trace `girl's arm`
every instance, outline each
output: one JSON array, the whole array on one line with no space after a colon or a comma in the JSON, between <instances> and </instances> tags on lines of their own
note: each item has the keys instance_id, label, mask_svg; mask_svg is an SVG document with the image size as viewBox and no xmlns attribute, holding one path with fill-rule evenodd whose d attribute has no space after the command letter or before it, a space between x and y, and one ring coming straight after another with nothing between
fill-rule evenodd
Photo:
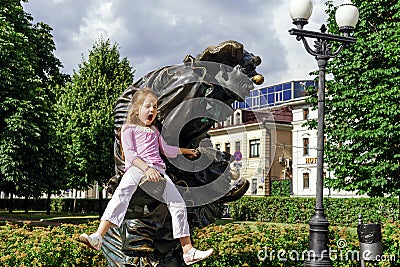
<instances>
[{"instance_id":1,"label":"girl's arm","mask_svg":"<svg viewBox=\"0 0 400 267\"><path fill-rule=\"evenodd\" d=\"M149 167L146 162L145 162L140 158L135 158L137 159L133 160L132 164L143 171L148 179L154 182L156 182L162 177L161 175L156 169L152 168Z\"/></svg>"},{"instance_id":2,"label":"girl's arm","mask_svg":"<svg viewBox=\"0 0 400 267\"><path fill-rule=\"evenodd\" d=\"M158 136L158 137L160 148L161 153L165 155L166 157L171 158L175 158L180 152L178 147L174 146L168 145L158 130L159 129L156 129Z\"/></svg>"},{"instance_id":3,"label":"girl's arm","mask_svg":"<svg viewBox=\"0 0 400 267\"><path fill-rule=\"evenodd\" d=\"M192 149L185 148L181 148L174 146L168 145L165 141L164 139L158 131L159 139L160 149L163 154L167 157L171 158L175 158L177 155L182 154L186 154L190 156L190 157L194 157L198 155L197 154L196 150Z\"/></svg>"},{"instance_id":4,"label":"girl's arm","mask_svg":"<svg viewBox=\"0 0 400 267\"><path fill-rule=\"evenodd\" d=\"M139 157L135 159L132 162L133 166L137 167L138 168L144 172L148 170L149 168L148 164L140 158Z\"/></svg>"},{"instance_id":5,"label":"girl's arm","mask_svg":"<svg viewBox=\"0 0 400 267\"><path fill-rule=\"evenodd\" d=\"M137 149L134 131L134 127L128 125L124 125L122 129L121 136L121 143L123 150L125 159L125 171L131 166L133 161L139 157L138 152L137 154Z\"/></svg>"}]
</instances>

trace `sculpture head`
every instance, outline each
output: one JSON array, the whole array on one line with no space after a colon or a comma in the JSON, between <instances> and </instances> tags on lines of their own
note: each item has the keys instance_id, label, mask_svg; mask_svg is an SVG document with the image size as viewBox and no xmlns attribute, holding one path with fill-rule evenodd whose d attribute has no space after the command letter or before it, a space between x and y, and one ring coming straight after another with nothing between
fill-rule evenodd
<instances>
[{"instance_id":1,"label":"sculpture head","mask_svg":"<svg viewBox=\"0 0 400 267\"><path fill-rule=\"evenodd\" d=\"M264 77L260 74L256 72L256 67L261 64L261 58L249 52L244 49L242 44L236 41L230 40L221 43L215 46L210 46L205 49L202 53L197 56L194 60L201 61L206 61L224 64L233 68L235 67L241 71L245 75L251 79L256 85L261 85L264 81ZM190 60L194 58L189 55L185 58L184 62L188 62Z\"/></svg>"},{"instance_id":2,"label":"sculpture head","mask_svg":"<svg viewBox=\"0 0 400 267\"><path fill-rule=\"evenodd\" d=\"M245 50L242 44L236 41L230 40L214 46L209 46L200 54L195 57L188 55L183 60L184 65L178 65L166 66L150 72L133 84L133 87L140 88L147 87L152 89L159 97L160 114L159 119L162 121L166 114L171 110L170 106L175 106L179 104L184 100L196 97L205 97L217 99L229 105L236 101L244 101L246 96L250 95L250 90L254 88L254 84L259 85L264 82L264 77L256 71L257 66L261 64L261 58ZM169 106L164 113L163 106Z\"/></svg>"}]
</instances>

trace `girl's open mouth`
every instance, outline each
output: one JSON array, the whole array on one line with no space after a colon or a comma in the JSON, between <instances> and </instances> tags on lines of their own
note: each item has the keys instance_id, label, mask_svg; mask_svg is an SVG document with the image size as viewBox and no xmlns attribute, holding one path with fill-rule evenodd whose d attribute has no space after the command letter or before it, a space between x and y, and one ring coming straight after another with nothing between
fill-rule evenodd
<instances>
[{"instance_id":1,"label":"girl's open mouth","mask_svg":"<svg viewBox=\"0 0 400 267\"><path fill-rule=\"evenodd\" d=\"M147 119L150 121L152 121L154 116L155 115L151 114L149 115L148 115Z\"/></svg>"}]
</instances>

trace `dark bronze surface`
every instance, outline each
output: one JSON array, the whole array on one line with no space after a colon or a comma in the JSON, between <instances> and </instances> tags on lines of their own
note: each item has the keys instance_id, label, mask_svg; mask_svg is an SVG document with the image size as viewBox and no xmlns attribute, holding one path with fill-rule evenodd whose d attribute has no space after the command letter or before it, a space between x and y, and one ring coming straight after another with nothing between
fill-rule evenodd
<instances>
[{"instance_id":1,"label":"dark bronze surface","mask_svg":"<svg viewBox=\"0 0 400 267\"><path fill-rule=\"evenodd\" d=\"M189 171L178 167L165 159L167 166L167 173L176 184L182 186L180 191L188 206L188 220L191 229L205 227L214 222L222 211L221 207L223 203L236 200L243 196L250 184L245 180L230 190L231 178L237 179L229 166L233 159L230 154L207 147L199 147L200 142L208 137L208 131L216 121L222 121L234 111L229 107L235 100L243 101L253 87L253 83L260 84L265 79L256 72L256 67L261 63L261 59L243 49L243 45L235 41L227 41L215 46L210 46L195 58L189 55L184 60L184 64L164 67L149 73L130 86L117 100L114 111L115 129L115 139L114 150L116 175L109 180L108 191L113 193L123 174L124 164L119 136L120 130L125 120L131 97L138 88L149 87L159 95L158 113L156 121L160 131L171 120L168 116L174 111L173 121L181 123L176 132L170 127L166 133L161 131L167 142L180 147L197 148L200 154L212 161L207 168ZM111 229L103 240L103 252L110 266L143 266L174 267L185 266L179 241L174 239L172 235L171 217L165 204L153 198L139 188L132 197L122 228ZM211 191L224 192L219 199L200 206L191 204L199 202L199 196L192 192L191 188L208 184L216 180ZM186 106L176 109L181 103L197 97L225 103L228 109L210 109L210 116L201 112L202 116L197 118L195 112L200 110L205 111L213 102L202 101L194 102L189 110ZM180 136L176 144L168 141L176 139L174 135ZM184 159L177 165L182 167L186 164Z\"/></svg>"}]
</instances>

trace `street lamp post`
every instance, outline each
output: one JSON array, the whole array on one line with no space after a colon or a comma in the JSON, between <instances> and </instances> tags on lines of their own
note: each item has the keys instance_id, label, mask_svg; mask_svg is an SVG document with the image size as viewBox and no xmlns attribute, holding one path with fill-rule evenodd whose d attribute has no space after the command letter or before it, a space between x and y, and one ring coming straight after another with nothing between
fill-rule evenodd
<instances>
[{"instance_id":1,"label":"street lamp post","mask_svg":"<svg viewBox=\"0 0 400 267\"><path fill-rule=\"evenodd\" d=\"M315 212L309 223L310 227L309 243L307 257L303 266L332 266L328 246L329 241L328 234L328 228L329 224L324 214L323 199L324 139L324 113L325 91L325 73L328 60L335 57L341 52L343 48L351 43L356 42L356 38L350 36L354 28L358 21L358 10L350 0L344 0L342 4L337 10L335 16L340 31L343 32L343 36L330 34L326 33L327 28L323 24L319 32L309 31L303 29L312 13L312 4L311 0L292 0L290 4L290 14L294 23L297 27L289 30L290 35L295 35L297 40L302 41L307 52L316 58L319 70L318 95L318 116L317 139L317 170L316 193L316 201ZM309 45L306 38L311 38L316 39L313 50ZM331 41L336 41L340 44L336 51L331 51L332 47Z\"/></svg>"}]
</instances>

